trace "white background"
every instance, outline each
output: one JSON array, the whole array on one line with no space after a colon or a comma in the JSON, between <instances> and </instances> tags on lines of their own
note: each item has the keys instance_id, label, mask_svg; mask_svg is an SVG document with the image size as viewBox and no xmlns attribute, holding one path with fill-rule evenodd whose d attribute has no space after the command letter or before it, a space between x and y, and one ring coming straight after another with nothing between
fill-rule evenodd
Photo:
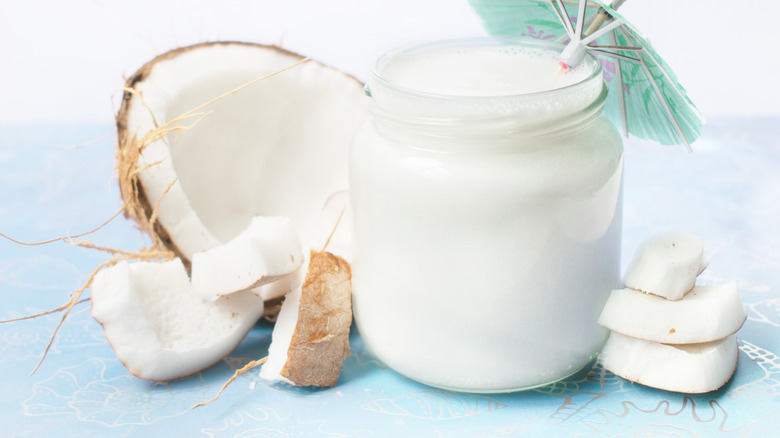
<instances>
[{"instance_id":1,"label":"white background","mask_svg":"<svg viewBox=\"0 0 780 438\"><path fill-rule=\"evenodd\" d=\"M117 96L124 79L152 57L176 47L209 40L241 40L278 45L313 58L365 80L374 58L389 49L406 44L453 37L484 36L480 21L465 0L127 0L0 0L0 122L112 122L114 110L112 96ZM780 115L780 90L777 36L775 32L780 15L780 2L768 0L629 0L620 11L645 34L672 67L700 110L708 117L729 116Z\"/></svg>"}]
</instances>

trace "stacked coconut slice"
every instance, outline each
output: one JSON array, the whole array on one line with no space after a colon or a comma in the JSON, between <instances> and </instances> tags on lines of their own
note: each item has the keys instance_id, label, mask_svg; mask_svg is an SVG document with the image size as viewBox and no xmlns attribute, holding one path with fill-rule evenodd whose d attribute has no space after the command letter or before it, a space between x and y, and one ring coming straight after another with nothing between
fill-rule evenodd
<instances>
[{"instance_id":1,"label":"stacked coconut slice","mask_svg":"<svg viewBox=\"0 0 780 438\"><path fill-rule=\"evenodd\" d=\"M626 273L626 288L611 293L597 323L612 331L599 358L605 368L624 378L649 386L676 392L699 393L712 391L724 385L736 369L738 356L736 333L747 318L735 282L719 285L695 286L696 277L707 267L703 261L703 241L699 236L677 233L667 233L650 238L639 247Z\"/></svg>"},{"instance_id":2,"label":"stacked coconut slice","mask_svg":"<svg viewBox=\"0 0 780 438\"><path fill-rule=\"evenodd\" d=\"M154 381L176 380L198 372L228 356L263 314L266 301L288 295L274 330L270 363L283 365L263 374L299 385L335 385L344 358L349 355L348 336L351 322L350 269L345 259L323 251L306 255L303 248L321 247L336 223L322 207L333 193L343 193L347 186L347 155L352 136L365 117L367 103L360 82L340 72L276 47L245 43L227 42L200 44L167 52L150 61L128 79L117 119L119 183L129 216L152 237L155 246L168 248L177 258L164 262L123 262L99 272L92 285L92 312L120 360L135 376Z\"/></svg>"}]
</instances>

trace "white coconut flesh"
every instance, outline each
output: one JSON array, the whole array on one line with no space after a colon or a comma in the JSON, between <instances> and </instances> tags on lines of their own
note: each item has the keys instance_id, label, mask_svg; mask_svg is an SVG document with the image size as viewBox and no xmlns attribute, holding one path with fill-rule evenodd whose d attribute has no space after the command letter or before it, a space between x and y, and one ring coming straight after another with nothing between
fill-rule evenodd
<instances>
[{"instance_id":1,"label":"white coconut flesh","mask_svg":"<svg viewBox=\"0 0 780 438\"><path fill-rule=\"evenodd\" d=\"M308 259L306 279L302 286L286 296L274 328L268 359L260 371L260 377L267 380L284 382L299 386L330 386L336 384L342 369L342 362L350 353L348 337L351 323L351 270L349 264L342 258L324 251L312 251Z\"/></svg>"},{"instance_id":2,"label":"white coconut flesh","mask_svg":"<svg viewBox=\"0 0 780 438\"><path fill-rule=\"evenodd\" d=\"M169 261L128 263L124 262L98 272L92 286L92 315L103 327L107 339L119 359L131 373L143 379L154 381L167 381L183 378L200 372L228 355L241 341L263 313L263 299L248 291L222 297L213 302L204 302L196 295L180 258Z\"/></svg>"},{"instance_id":3,"label":"white coconut flesh","mask_svg":"<svg viewBox=\"0 0 780 438\"><path fill-rule=\"evenodd\" d=\"M138 163L142 189L151 206L159 200L158 219L179 254L189 261L194 253L209 250L232 239L247 227L253 216L289 216L305 247L320 247L326 236L319 232L320 210L329 195L347 188L348 149L353 135L365 117L367 104L361 84L351 77L313 61L308 61L278 75L261 81L204 108L208 114L190 129L153 143L144 149ZM164 123L226 92L261 76L275 72L300 60L299 56L274 47L240 43L209 43L182 49L162 56L146 65L129 82L144 98L128 94L118 118L119 129L139 138ZM191 125L196 119L190 119L180 124Z\"/></svg>"},{"instance_id":4,"label":"white coconut flesh","mask_svg":"<svg viewBox=\"0 0 780 438\"><path fill-rule=\"evenodd\" d=\"M292 342L293 336L298 320L298 313L302 291L301 287L297 287L285 296L281 309L277 317L272 334L272 342L269 348L268 358L261 368L259 375L263 379L271 381L280 381L294 385L294 383L280 374L286 363L287 359L287 352Z\"/></svg>"},{"instance_id":5,"label":"white coconut flesh","mask_svg":"<svg viewBox=\"0 0 780 438\"><path fill-rule=\"evenodd\" d=\"M254 217L248 228L226 243L206 251L193 254L191 270L191 280L194 288L202 300L213 301L220 296L256 287L275 281L292 274L300 267L304 260L301 244L290 219L286 217Z\"/></svg>"},{"instance_id":6,"label":"white coconut flesh","mask_svg":"<svg viewBox=\"0 0 780 438\"><path fill-rule=\"evenodd\" d=\"M712 343L677 345L661 344L633 338L612 332L603 349L599 359L605 368L617 375L629 380L648 386L671 391L689 393L702 393L716 390L728 381L736 369L738 358L738 347L736 334Z\"/></svg>"},{"instance_id":7,"label":"white coconut flesh","mask_svg":"<svg viewBox=\"0 0 780 438\"><path fill-rule=\"evenodd\" d=\"M698 236L682 233L671 232L654 236L642 243L635 253L625 275L625 283L626 287L658 295L670 300L678 300L694 287L696 278L704 269L706 265L703 261L703 240Z\"/></svg>"},{"instance_id":8,"label":"white coconut flesh","mask_svg":"<svg viewBox=\"0 0 780 438\"><path fill-rule=\"evenodd\" d=\"M680 300L673 301L657 296L628 288L612 291L598 319L598 323L608 329L632 337L661 343L680 344L702 343L709 342L724 338L738 331L746 320L746 316L736 282L720 285L704 285L696 286Z\"/></svg>"}]
</instances>

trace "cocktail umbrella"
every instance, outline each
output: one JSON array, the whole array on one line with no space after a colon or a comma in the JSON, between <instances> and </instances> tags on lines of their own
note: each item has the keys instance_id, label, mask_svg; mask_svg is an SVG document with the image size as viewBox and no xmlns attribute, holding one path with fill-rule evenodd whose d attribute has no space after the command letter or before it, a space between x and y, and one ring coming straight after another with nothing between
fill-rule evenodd
<instances>
[{"instance_id":1,"label":"cocktail umbrella","mask_svg":"<svg viewBox=\"0 0 780 438\"><path fill-rule=\"evenodd\" d=\"M657 53L645 37L614 10L626 0L614 0L610 6L600 1L593 0L469 0L490 35L506 37L526 37L562 43L561 64L564 69L575 66L588 51L601 61L609 92L605 113L615 124L623 128L624 133L666 144L683 144L691 151L690 144L699 136L704 120L669 67Z\"/></svg>"}]
</instances>

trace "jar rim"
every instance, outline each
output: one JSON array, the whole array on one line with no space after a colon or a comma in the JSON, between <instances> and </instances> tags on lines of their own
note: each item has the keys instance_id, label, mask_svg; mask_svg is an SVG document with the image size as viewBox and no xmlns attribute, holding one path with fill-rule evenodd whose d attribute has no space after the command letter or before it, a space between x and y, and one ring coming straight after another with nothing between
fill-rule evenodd
<instances>
[{"instance_id":1,"label":"jar rim","mask_svg":"<svg viewBox=\"0 0 780 438\"><path fill-rule=\"evenodd\" d=\"M499 101L532 99L542 97L551 97L556 94L566 94L588 86L595 80L603 80L602 64L591 54L586 52L585 59L590 61L594 68L587 76L580 80L563 86L540 91L495 95L463 95L429 92L417 90L395 83L382 75L381 70L392 59L401 55L438 47L446 47L515 46L562 51L565 46L564 44L530 38L516 37L476 37L433 41L426 43L409 45L392 50L380 56L373 64L369 81L365 88L365 92L369 97L373 97L373 91L371 85L375 84L389 91L413 98L431 101L449 101L453 100L464 101Z\"/></svg>"},{"instance_id":2,"label":"jar rim","mask_svg":"<svg viewBox=\"0 0 780 438\"><path fill-rule=\"evenodd\" d=\"M428 50L442 47L446 50L485 47L526 47L559 53L563 45L527 38L482 38L445 40L405 47L388 52L376 61L365 93L371 98L370 110L375 122L392 126L391 130L413 132L422 135L452 139L459 138L482 137L487 134L501 136L532 136L555 132L566 132L602 114L608 90L605 83L601 64L592 54L586 54L585 60L593 70L583 78L579 78L572 83L555 88L519 94L475 95L440 94L415 90L396 83L381 75L383 65L397 56L417 50Z\"/></svg>"}]
</instances>

